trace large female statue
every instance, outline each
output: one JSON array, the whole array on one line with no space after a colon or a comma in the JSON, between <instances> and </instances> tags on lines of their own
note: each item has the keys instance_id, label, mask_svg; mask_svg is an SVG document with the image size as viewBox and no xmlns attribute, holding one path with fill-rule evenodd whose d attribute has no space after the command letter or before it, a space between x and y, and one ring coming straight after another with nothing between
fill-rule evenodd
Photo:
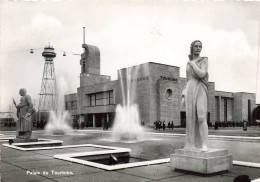
<instances>
[{"instance_id":1,"label":"large female statue","mask_svg":"<svg viewBox=\"0 0 260 182\"><path fill-rule=\"evenodd\" d=\"M192 149L190 150L199 149L202 151L207 151L208 132L207 119L208 92L208 59L205 57L200 57L200 53L202 48L202 44L200 40L195 40L197 41L192 42L190 48L190 53L189 57L190 61L189 60L186 67L187 83L182 93L182 102L186 109L186 140L185 149Z\"/></svg>"}]
</instances>

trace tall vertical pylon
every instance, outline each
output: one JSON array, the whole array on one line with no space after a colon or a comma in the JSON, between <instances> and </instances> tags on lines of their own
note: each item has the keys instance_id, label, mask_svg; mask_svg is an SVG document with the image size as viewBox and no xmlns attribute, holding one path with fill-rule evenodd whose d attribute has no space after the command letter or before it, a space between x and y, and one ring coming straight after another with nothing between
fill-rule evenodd
<instances>
[{"instance_id":1,"label":"tall vertical pylon","mask_svg":"<svg viewBox=\"0 0 260 182\"><path fill-rule=\"evenodd\" d=\"M56 81L54 65L54 61L53 61L56 56L56 52L55 54L54 49L52 46L49 45L45 47L43 52L42 55L44 57L45 61L43 73L41 88L39 102L38 110L39 114L39 118L38 120L40 123L42 120L45 125L44 121L46 122L48 116L50 111L56 111L57 109L57 96Z\"/></svg>"}]
</instances>

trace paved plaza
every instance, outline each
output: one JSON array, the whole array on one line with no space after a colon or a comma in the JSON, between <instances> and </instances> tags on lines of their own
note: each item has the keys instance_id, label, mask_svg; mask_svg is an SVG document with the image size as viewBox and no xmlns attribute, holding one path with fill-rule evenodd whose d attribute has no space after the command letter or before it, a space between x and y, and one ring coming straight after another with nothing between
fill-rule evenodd
<instances>
[{"instance_id":1,"label":"paved plaza","mask_svg":"<svg viewBox=\"0 0 260 182\"><path fill-rule=\"evenodd\" d=\"M22 151L2 146L7 141L1 141L1 181L6 182L17 182L40 181L44 182L55 181L61 182L66 181L82 181L86 182L111 181L130 181L155 181L166 182L170 181L187 182L232 182L236 176L243 175L248 175L253 182L260 178L260 167L253 167L234 165L230 171L211 176L203 176L196 174L191 174L181 171L176 171L171 167L169 162L165 163L109 171L53 158L54 155L88 151L90 149L86 147L68 148L52 149L48 150ZM185 130L176 128L173 131L168 129L164 131L157 131L150 128L146 130L149 139L141 142L133 143L110 142L106 139L110 136L110 131L106 131L94 129L77 130L70 134L62 136L47 135L41 130L33 132L33 137L46 138L48 139L63 140L63 145L94 144L110 146L130 148L132 151L131 155L140 157L147 160L166 158L172 153L174 149L183 147L184 138L183 134ZM260 150L259 128L251 128L246 132L239 128L226 128L218 131L210 130L210 147L226 147L233 156L234 160L255 163L260 163L259 148ZM220 134L227 136L254 136L256 139L222 138L216 138L213 136L220 136ZM15 135L15 131L1 131L6 135Z\"/></svg>"}]
</instances>

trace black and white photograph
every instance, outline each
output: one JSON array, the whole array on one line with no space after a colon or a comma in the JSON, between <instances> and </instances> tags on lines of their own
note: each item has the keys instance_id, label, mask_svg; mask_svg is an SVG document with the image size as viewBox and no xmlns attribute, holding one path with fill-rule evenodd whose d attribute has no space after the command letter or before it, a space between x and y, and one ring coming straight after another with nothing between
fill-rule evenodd
<instances>
[{"instance_id":1,"label":"black and white photograph","mask_svg":"<svg viewBox=\"0 0 260 182\"><path fill-rule=\"evenodd\" d=\"M146 0L0 0L0 181L11 182L160 182L260 182L260 1Z\"/></svg>"}]
</instances>

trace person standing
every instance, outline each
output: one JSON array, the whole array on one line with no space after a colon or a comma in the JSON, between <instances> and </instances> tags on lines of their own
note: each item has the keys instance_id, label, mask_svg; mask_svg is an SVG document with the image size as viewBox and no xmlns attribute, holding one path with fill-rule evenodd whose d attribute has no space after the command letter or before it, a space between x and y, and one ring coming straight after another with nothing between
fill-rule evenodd
<instances>
[{"instance_id":1,"label":"person standing","mask_svg":"<svg viewBox=\"0 0 260 182\"><path fill-rule=\"evenodd\" d=\"M247 131L247 123L243 118L243 130L246 131Z\"/></svg>"},{"instance_id":2,"label":"person standing","mask_svg":"<svg viewBox=\"0 0 260 182\"><path fill-rule=\"evenodd\" d=\"M218 130L218 121L215 121L214 129L217 130Z\"/></svg>"},{"instance_id":3,"label":"person standing","mask_svg":"<svg viewBox=\"0 0 260 182\"><path fill-rule=\"evenodd\" d=\"M186 125L186 138L185 149L193 149L198 148L202 151L207 151L208 134L207 117L208 92L208 57L201 57L200 53L202 49L202 44L200 40L196 40L191 43L190 50L189 60L186 67L187 82L185 87L182 93L182 103L186 109L187 124Z\"/></svg>"},{"instance_id":4,"label":"person standing","mask_svg":"<svg viewBox=\"0 0 260 182\"><path fill-rule=\"evenodd\" d=\"M174 127L174 122L172 120L171 127L172 131Z\"/></svg>"}]
</instances>

